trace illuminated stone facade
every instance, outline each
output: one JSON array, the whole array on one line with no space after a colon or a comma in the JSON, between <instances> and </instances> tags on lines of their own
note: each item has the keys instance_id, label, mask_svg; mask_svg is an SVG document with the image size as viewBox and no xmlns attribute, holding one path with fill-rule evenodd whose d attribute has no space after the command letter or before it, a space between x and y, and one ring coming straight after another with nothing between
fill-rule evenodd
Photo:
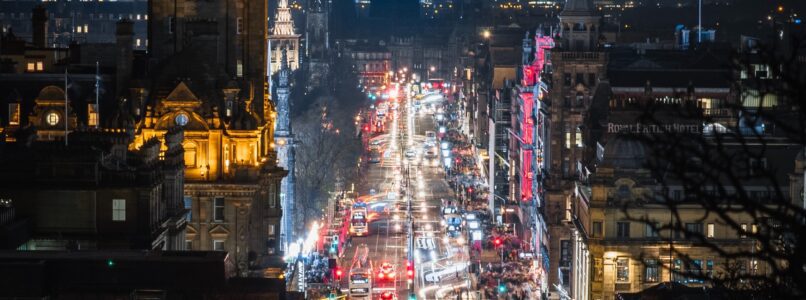
<instances>
[{"instance_id":1,"label":"illuminated stone facade","mask_svg":"<svg viewBox=\"0 0 806 300\"><path fill-rule=\"evenodd\" d=\"M190 211L186 237L187 246L194 250L221 250L229 252L241 276L279 276L281 206L279 200L280 182L287 172L278 166L273 142L275 113L267 88L267 2L239 0L198 3L191 1L152 2L149 19L153 39L149 45L153 72L147 82L134 81L123 95L125 101L121 109L131 118L135 133L134 147L153 137L160 137L165 131L178 126L184 128L185 190L184 206Z\"/></svg>"},{"instance_id":2,"label":"illuminated stone facade","mask_svg":"<svg viewBox=\"0 0 806 300\"><path fill-rule=\"evenodd\" d=\"M278 3L277 13L274 20L274 26L269 36L270 58L270 74L274 74L280 70L283 58L283 51L285 51L287 56L286 59L292 71L297 70L300 65L299 47L301 34L295 34L294 24L287 0L279 0Z\"/></svg>"}]
</instances>

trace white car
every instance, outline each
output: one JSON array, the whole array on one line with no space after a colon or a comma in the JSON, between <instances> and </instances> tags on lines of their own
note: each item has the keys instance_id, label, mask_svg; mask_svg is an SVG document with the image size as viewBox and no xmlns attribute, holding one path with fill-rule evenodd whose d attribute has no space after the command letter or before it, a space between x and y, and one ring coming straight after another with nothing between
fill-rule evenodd
<instances>
[{"instance_id":1,"label":"white car","mask_svg":"<svg viewBox=\"0 0 806 300\"><path fill-rule=\"evenodd\" d=\"M405 156L408 158L412 158L416 156L416 151L411 149L410 149L405 152Z\"/></svg>"}]
</instances>

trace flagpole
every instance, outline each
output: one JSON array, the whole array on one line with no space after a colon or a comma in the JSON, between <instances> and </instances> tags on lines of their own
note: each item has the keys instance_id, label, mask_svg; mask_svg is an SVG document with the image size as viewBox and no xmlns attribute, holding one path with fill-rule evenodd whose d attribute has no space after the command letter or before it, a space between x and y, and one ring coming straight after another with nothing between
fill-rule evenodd
<instances>
[{"instance_id":1,"label":"flagpole","mask_svg":"<svg viewBox=\"0 0 806 300\"><path fill-rule=\"evenodd\" d=\"M100 120L100 116L99 95L100 79L99 72L99 63L100 62L96 61L96 75L95 77L96 81L95 85L96 89L96 104L95 108L96 118L96 123L95 125L96 129L99 128Z\"/></svg>"},{"instance_id":2,"label":"flagpole","mask_svg":"<svg viewBox=\"0 0 806 300\"><path fill-rule=\"evenodd\" d=\"M64 139L66 147L68 144L68 91L68 73L67 69L65 69L64 82L65 87L64 91L65 95L65 109L64 111L65 135Z\"/></svg>"}]
</instances>

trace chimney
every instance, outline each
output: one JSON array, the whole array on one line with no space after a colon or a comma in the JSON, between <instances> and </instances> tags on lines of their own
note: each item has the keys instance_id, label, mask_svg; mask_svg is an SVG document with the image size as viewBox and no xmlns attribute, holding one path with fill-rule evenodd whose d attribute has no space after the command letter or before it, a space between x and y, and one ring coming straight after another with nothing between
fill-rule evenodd
<instances>
[{"instance_id":1,"label":"chimney","mask_svg":"<svg viewBox=\"0 0 806 300\"><path fill-rule=\"evenodd\" d=\"M32 10L32 42L35 47L41 48L45 48L47 43L48 22L48 18L46 10L43 5L36 5Z\"/></svg>"},{"instance_id":2,"label":"chimney","mask_svg":"<svg viewBox=\"0 0 806 300\"><path fill-rule=\"evenodd\" d=\"M116 91L118 97L126 90L125 88L129 83L132 74L133 52L133 22L127 19L122 19L116 23L116 46L117 50L116 75Z\"/></svg>"}]
</instances>

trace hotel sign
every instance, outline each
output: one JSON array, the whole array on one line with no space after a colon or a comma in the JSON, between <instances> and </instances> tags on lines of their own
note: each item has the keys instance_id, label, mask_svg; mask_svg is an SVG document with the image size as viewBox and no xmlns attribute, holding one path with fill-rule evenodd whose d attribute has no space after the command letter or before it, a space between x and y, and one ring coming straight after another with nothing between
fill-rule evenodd
<instances>
[{"instance_id":1,"label":"hotel sign","mask_svg":"<svg viewBox=\"0 0 806 300\"><path fill-rule=\"evenodd\" d=\"M644 124L640 123L630 124L607 123L607 133L645 134L654 134L677 133L702 134L702 125L696 124L681 124L677 123L667 124Z\"/></svg>"}]
</instances>

